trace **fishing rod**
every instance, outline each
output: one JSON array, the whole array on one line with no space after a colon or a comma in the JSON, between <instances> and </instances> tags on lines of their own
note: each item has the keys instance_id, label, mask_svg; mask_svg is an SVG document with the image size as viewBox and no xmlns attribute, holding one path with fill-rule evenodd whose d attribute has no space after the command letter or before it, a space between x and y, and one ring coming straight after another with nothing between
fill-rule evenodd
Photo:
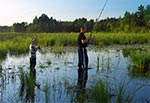
<instances>
[{"instance_id":1,"label":"fishing rod","mask_svg":"<svg viewBox=\"0 0 150 103\"><path fill-rule=\"evenodd\" d=\"M94 30L93 30L96 25L97 25L99 20L100 20L102 14L107 4L108 0L106 0L104 3L104 4L97 18L96 17L96 21L94 25L93 26L92 32L91 32L90 36L92 36L92 34Z\"/></svg>"},{"instance_id":2,"label":"fishing rod","mask_svg":"<svg viewBox=\"0 0 150 103\"><path fill-rule=\"evenodd\" d=\"M96 22L94 26L93 27L98 23L98 21L100 18L103 12L108 1L109 0L106 0L102 9L99 15L98 14L98 19L97 17ZM83 76L82 81L83 79L82 84L83 87L85 85L83 84L87 81L86 80L85 76L87 71L84 69L83 72ZM92 38L92 34L91 32L89 39L90 41ZM93 28L92 31L93 33ZM85 26L85 25L84 24L84 26ZM87 67L87 69L88 69L88 68Z\"/></svg>"},{"instance_id":3,"label":"fishing rod","mask_svg":"<svg viewBox=\"0 0 150 103\"><path fill-rule=\"evenodd\" d=\"M94 27L98 24L98 20L99 21L104 10L108 2L108 0L105 0L104 4L101 11L100 12L97 18L96 17L96 21L93 26L92 30L90 34L90 38L92 38L92 34L94 30Z\"/></svg>"},{"instance_id":4,"label":"fishing rod","mask_svg":"<svg viewBox=\"0 0 150 103\"><path fill-rule=\"evenodd\" d=\"M106 0L100 13L99 14L98 19L97 17L96 22L98 22L105 8L108 1L109 0Z\"/></svg>"}]
</instances>

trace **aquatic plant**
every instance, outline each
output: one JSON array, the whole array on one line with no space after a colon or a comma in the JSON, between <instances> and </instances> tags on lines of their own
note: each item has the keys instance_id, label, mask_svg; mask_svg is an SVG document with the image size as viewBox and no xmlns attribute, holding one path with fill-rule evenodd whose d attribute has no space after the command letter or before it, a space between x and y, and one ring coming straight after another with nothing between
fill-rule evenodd
<instances>
[{"instance_id":1,"label":"aquatic plant","mask_svg":"<svg viewBox=\"0 0 150 103\"><path fill-rule=\"evenodd\" d=\"M23 69L20 69L20 83L21 81L20 88L20 95L22 98L23 99L24 99L29 102L29 101L32 102L34 101L34 94L35 82L35 78L33 73L32 75L33 71L32 70L32 74L30 71L30 74L25 72Z\"/></svg>"},{"instance_id":2,"label":"aquatic plant","mask_svg":"<svg viewBox=\"0 0 150 103\"><path fill-rule=\"evenodd\" d=\"M99 71L100 63L100 58L101 57L97 56L97 71Z\"/></svg>"},{"instance_id":3,"label":"aquatic plant","mask_svg":"<svg viewBox=\"0 0 150 103\"><path fill-rule=\"evenodd\" d=\"M133 74L138 75L150 75L150 68L149 70L150 66L150 54L147 50L147 52L143 52L137 51L135 52L130 54L131 61L133 66L133 68L130 68L130 72L131 70Z\"/></svg>"},{"instance_id":4,"label":"aquatic plant","mask_svg":"<svg viewBox=\"0 0 150 103\"><path fill-rule=\"evenodd\" d=\"M15 52L19 54L26 53L27 53L29 44L32 37L36 37L38 41L38 45L42 46L43 47L55 46L59 47L70 46L77 46L77 38L78 34L76 33L1 33L0 36L1 36L0 41L0 48L1 46L0 53L0 57L5 57L8 51L11 52ZM114 33L95 33L97 34L93 34L93 41L90 43L93 43L95 45L102 46L106 45L121 44L142 44L150 42L150 38L149 34L135 34L117 33L118 34ZM91 34L90 33L86 33L87 36Z\"/></svg>"},{"instance_id":5,"label":"aquatic plant","mask_svg":"<svg viewBox=\"0 0 150 103\"><path fill-rule=\"evenodd\" d=\"M117 85L119 86L116 86L117 93L116 96L116 103L123 103L127 102L128 103L132 103L133 101L133 99L134 95L128 93L127 88L128 84L125 84L125 82L122 82Z\"/></svg>"},{"instance_id":6,"label":"aquatic plant","mask_svg":"<svg viewBox=\"0 0 150 103\"><path fill-rule=\"evenodd\" d=\"M91 90L91 95L90 95L93 99L94 102L103 103L109 103L110 101L110 86L109 88L108 84L104 83L106 82L100 81L98 82L97 82Z\"/></svg>"},{"instance_id":7,"label":"aquatic plant","mask_svg":"<svg viewBox=\"0 0 150 103\"><path fill-rule=\"evenodd\" d=\"M44 87L45 97L45 101L46 103L50 103L50 98L49 100L50 94L50 84L47 82L49 81L47 81Z\"/></svg>"}]
</instances>

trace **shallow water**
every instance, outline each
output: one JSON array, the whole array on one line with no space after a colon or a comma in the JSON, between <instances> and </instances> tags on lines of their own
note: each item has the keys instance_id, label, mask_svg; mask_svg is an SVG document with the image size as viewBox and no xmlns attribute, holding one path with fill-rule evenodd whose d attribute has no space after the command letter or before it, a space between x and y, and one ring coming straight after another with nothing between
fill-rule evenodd
<instances>
[{"instance_id":1,"label":"shallow water","mask_svg":"<svg viewBox=\"0 0 150 103\"><path fill-rule=\"evenodd\" d=\"M36 70L36 83L41 86L39 87L35 86L34 90L34 94L33 101L31 102L42 103L48 101L53 103L62 102L69 102L76 101L76 95L75 88L77 84L77 63L78 61L77 48L65 48L64 47L63 52L58 52L56 53L52 52L52 49L44 50L44 52L42 53L37 52L37 64L35 68ZM139 76L135 76L131 75L128 68L131 64L129 56L125 57L124 57L121 49L105 49L105 50L94 48L88 48L89 64L88 76L88 80L86 86L87 90L91 88L95 82L99 80L103 80L107 82L111 85L112 91L115 95L115 90L112 89L116 88L116 86L123 82L125 83L126 91L129 94L133 94L134 96L134 100L135 102L139 101L144 102L149 101L150 103L150 79L149 77ZM25 96L20 97L20 93L21 81L19 77L20 75L20 69L22 69L26 72L30 72L29 65L29 54L17 56L15 55L10 55L8 54L6 59L2 61L2 69L0 77L0 101L5 103L14 102L21 102L26 100ZM47 100L46 95L44 89L48 84L48 98ZM114 102L114 98L110 101ZM24 92L26 94L27 92L28 91Z\"/></svg>"}]
</instances>

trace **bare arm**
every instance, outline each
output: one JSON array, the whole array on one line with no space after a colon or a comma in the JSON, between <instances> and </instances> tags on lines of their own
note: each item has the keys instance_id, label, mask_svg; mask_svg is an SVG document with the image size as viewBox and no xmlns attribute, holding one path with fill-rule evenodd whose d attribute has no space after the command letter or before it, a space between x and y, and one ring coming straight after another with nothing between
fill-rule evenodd
<instances>
[{"instance_id":1,"label":"bare arm","mask_svg":"<svg viewBox=\"0 0 150 103\"><path fill-rule=\"evenodd\" d=\"M83 40L84 39L81 40L82 44L87 43L89 43L91 41L92 37L92 35L90 35L87 39Z\"/></svg>"}]
</instances>

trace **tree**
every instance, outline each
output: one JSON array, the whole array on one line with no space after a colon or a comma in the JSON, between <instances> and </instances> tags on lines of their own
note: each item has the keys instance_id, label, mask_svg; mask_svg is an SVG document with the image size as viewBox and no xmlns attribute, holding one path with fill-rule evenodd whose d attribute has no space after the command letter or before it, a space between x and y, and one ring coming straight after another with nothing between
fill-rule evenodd
<instances>
[{"instance_id":1,"label":"tree","mask_svg":"<svg viewBox=\"0 0 150 103\"><path fill-rule=\"evenodd\" d=\"M127 11L125 12L123 17L115 18L108 18L99 21L95 21L92 19L88 21L87 19L83 17L81 18L76 19L72 22L73 21L58 21L52 17L49 18L46 14L42 14L38 19L37 15L33 20L33 22L28 25L25 22L21 23L14 23L12 27L13 31L18 32L56 32L79 32L79 28L82 26L86 26L87 30L87 32L95 31L98 32L135 32L146 32L150 31L150 5L148 5L145 7L142 5L140 5L137 11L131 13Z\"/></svg>"},{"instance_id":2,"label":"tree","mask_svg":"<svg viewBox=\"0 0 150 103\"><path fill-rule=\"evenodd\" d=\"M12 31L15 32L25 32L26 31L27 23L28 22L23 22L21 23L14 23L12 27Z\"/></svg>"}]
</instances>

